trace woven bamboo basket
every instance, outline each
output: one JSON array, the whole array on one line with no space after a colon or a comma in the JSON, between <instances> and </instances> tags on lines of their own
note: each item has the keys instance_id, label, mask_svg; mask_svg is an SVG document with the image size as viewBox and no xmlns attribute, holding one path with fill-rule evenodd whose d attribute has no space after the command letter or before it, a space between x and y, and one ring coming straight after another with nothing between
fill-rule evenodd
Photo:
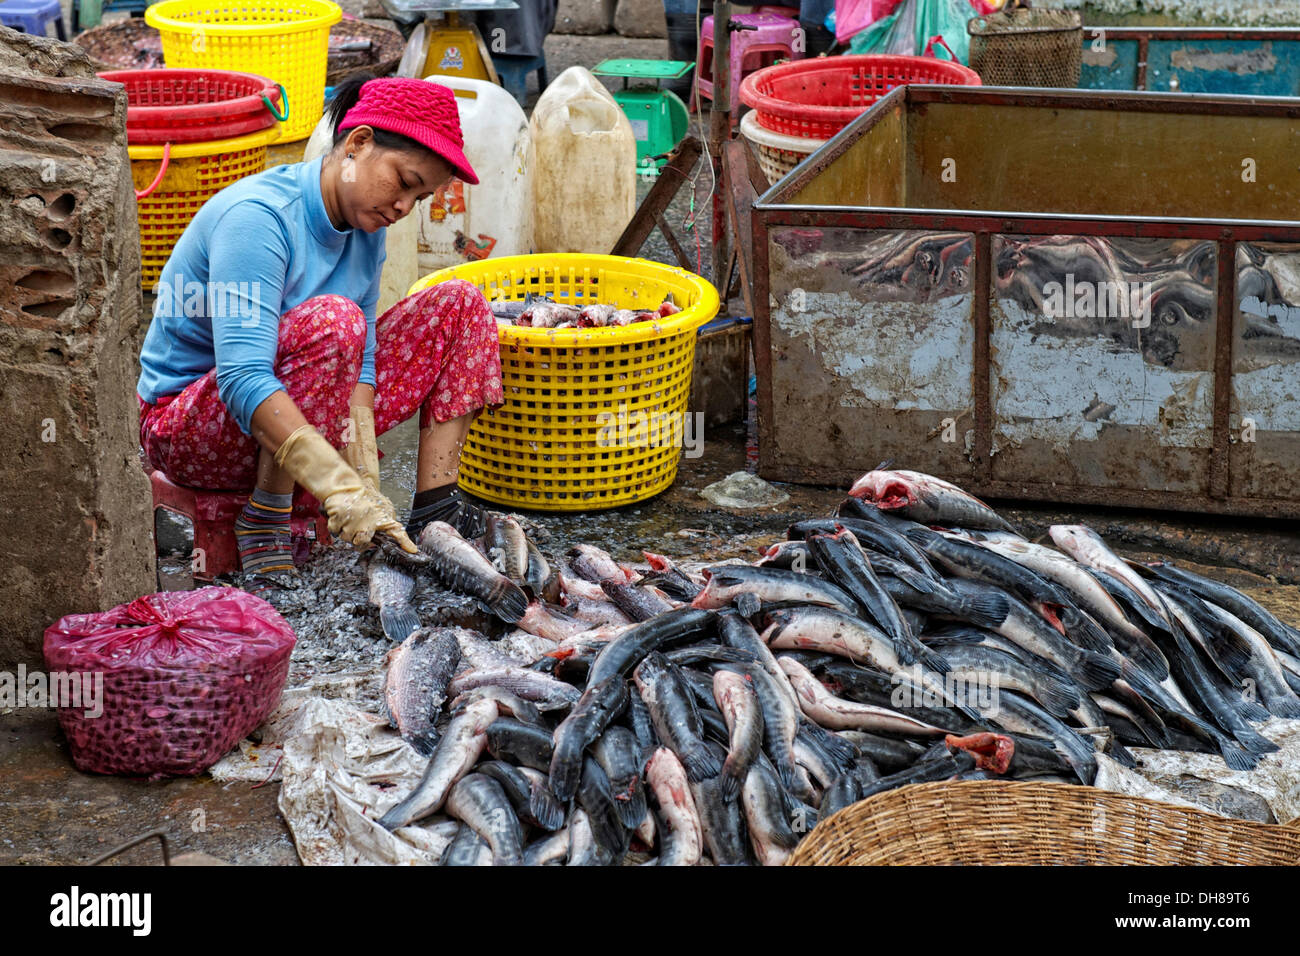
<instances>
[{"instance_id":1,"label":"woven bamboo basket","mask_svg":"<svg viewBox=\"0 0 1300 956\"><path fill-rule=\"evenodd\" d=\"M845 808L819 823L789 858L787 866L930 865L1300 865L1300 829L1235 820L1202 811L1083 786L1013 781L973 781L917 784L882 793Z\"/></svg>"}]
</instances>

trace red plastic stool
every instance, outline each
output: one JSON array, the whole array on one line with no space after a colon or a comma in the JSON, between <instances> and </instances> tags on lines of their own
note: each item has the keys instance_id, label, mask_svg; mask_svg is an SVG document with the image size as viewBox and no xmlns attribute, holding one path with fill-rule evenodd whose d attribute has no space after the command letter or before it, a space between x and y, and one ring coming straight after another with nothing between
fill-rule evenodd
<instances>
[{"instance_id":1,"label":"red plastic stool","mask_svg":"<svg viewBox=\"0 0 1300 956\"><path fill-rule=\"evenodd\" d=\"M192 574L195 581L210 582L218 575L238 571L240 567L234 523L248 500L250 492L202 490L176 485L160 470L150 472L155 523L159 507L192 521L194 537L194 553L200 559L192 563ZM301 563L298 559L300 549L309 554L312 539L325 545L330 542L327 518L320 513L319 503L308 493L296 487L291 516L291 532L295 542L295 563Z\"/></svg>"},{"instance_id":2,"label":"red plastic stool","mask_svg":"<svg viewBox=\"0 0 1300 956\"><path fill-rule=\"evenodd\" d=\"M732 126L739 121L739 87L745 77L780 60L798 60L805 57L805 52L795 49L801 30L797 20L769 13L752 13L731 16L730 20L733 28L730 38L730 107ZM701 107L701 98L712 100L714 88L714 16L708 16L702 21L698 56L696 62L693 105L698 111Z\"/></svg>"}]
</instances>

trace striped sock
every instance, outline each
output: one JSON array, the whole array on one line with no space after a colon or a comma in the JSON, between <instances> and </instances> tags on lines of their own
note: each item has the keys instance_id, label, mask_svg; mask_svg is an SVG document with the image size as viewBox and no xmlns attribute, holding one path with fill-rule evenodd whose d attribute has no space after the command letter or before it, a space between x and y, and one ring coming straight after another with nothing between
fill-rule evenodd
<instances>
[{"instance_id":1,"label":"striped sock","mask_svg":"<svg viewBox=\"0 0 1300 956\"><path fill-rule=\"evenodd\" d=\"M256 488L235 523L235 531L242 571L252 574L292 570L294 566L291 541L290 514L292 506L292 494L273 494Z\"/></svg>"}]
</instances>

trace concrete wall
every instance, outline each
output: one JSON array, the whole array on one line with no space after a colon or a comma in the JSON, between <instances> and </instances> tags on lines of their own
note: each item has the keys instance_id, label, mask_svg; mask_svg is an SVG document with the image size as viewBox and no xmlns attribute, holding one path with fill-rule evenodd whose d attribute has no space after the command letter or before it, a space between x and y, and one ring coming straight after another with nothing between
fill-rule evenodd
<instances>
[{"instance_id":1,"label":"concrete wall","mask_svg":"<svg viewBox=\"0 0 1300 956\"><path fill-rule=\"evenodd\" d=\"M0 667L39 660L44 627L66 613L102 610L155 589L149 486L137 460L138 418L134 387L143 332L138 237L125 131L126 96L120 85L99 82L80 48L0 28L0 500Z\"/></svg>"},{"instance_id":2,"label":"concrete wall","mask_svg":"<svg viewBox=\"0 0 1300 956\"><path fill-rule=\"evenodd\" d=\"M555 33L593 35L614 32L626 37L667 37L663 0L558 0Z\"/></svg>"}]
</instances>

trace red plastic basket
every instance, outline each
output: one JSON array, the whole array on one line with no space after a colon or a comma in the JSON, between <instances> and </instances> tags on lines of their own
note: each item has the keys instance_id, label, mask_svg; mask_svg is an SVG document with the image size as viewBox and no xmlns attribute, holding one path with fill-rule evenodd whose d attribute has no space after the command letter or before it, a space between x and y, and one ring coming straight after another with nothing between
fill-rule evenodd
<instances>
[{"instance_id":1,"label":"red plastic basket","mask_svg":"<svg viewBox=\"0 0 1300 956\"><path fill-rule=\"evenodd\" d=\"M790 136L824 140L832 137L884 95L901 85L918 84L982 85L976 72L958 63L926 56L879 55L872 54L816 58L778 64L759 70L744 79L740 89L741 100L756 111L759 124L767 129Z\"/></svg>"},{"instance_id":2,"label":"red plastic basket","mask_svg":"<svg viewBox=\"0 0 1300 956\"><path fill-rule=\"evenodd\" d=\"M124 83L128 97L127 130L129 145L153 145L230 139L271 128L281 119L284 100L283 88L267 78L250 73L200 69L150 69L101 72L99 76L108 81Z\"/></svg>"}]
</instances>

